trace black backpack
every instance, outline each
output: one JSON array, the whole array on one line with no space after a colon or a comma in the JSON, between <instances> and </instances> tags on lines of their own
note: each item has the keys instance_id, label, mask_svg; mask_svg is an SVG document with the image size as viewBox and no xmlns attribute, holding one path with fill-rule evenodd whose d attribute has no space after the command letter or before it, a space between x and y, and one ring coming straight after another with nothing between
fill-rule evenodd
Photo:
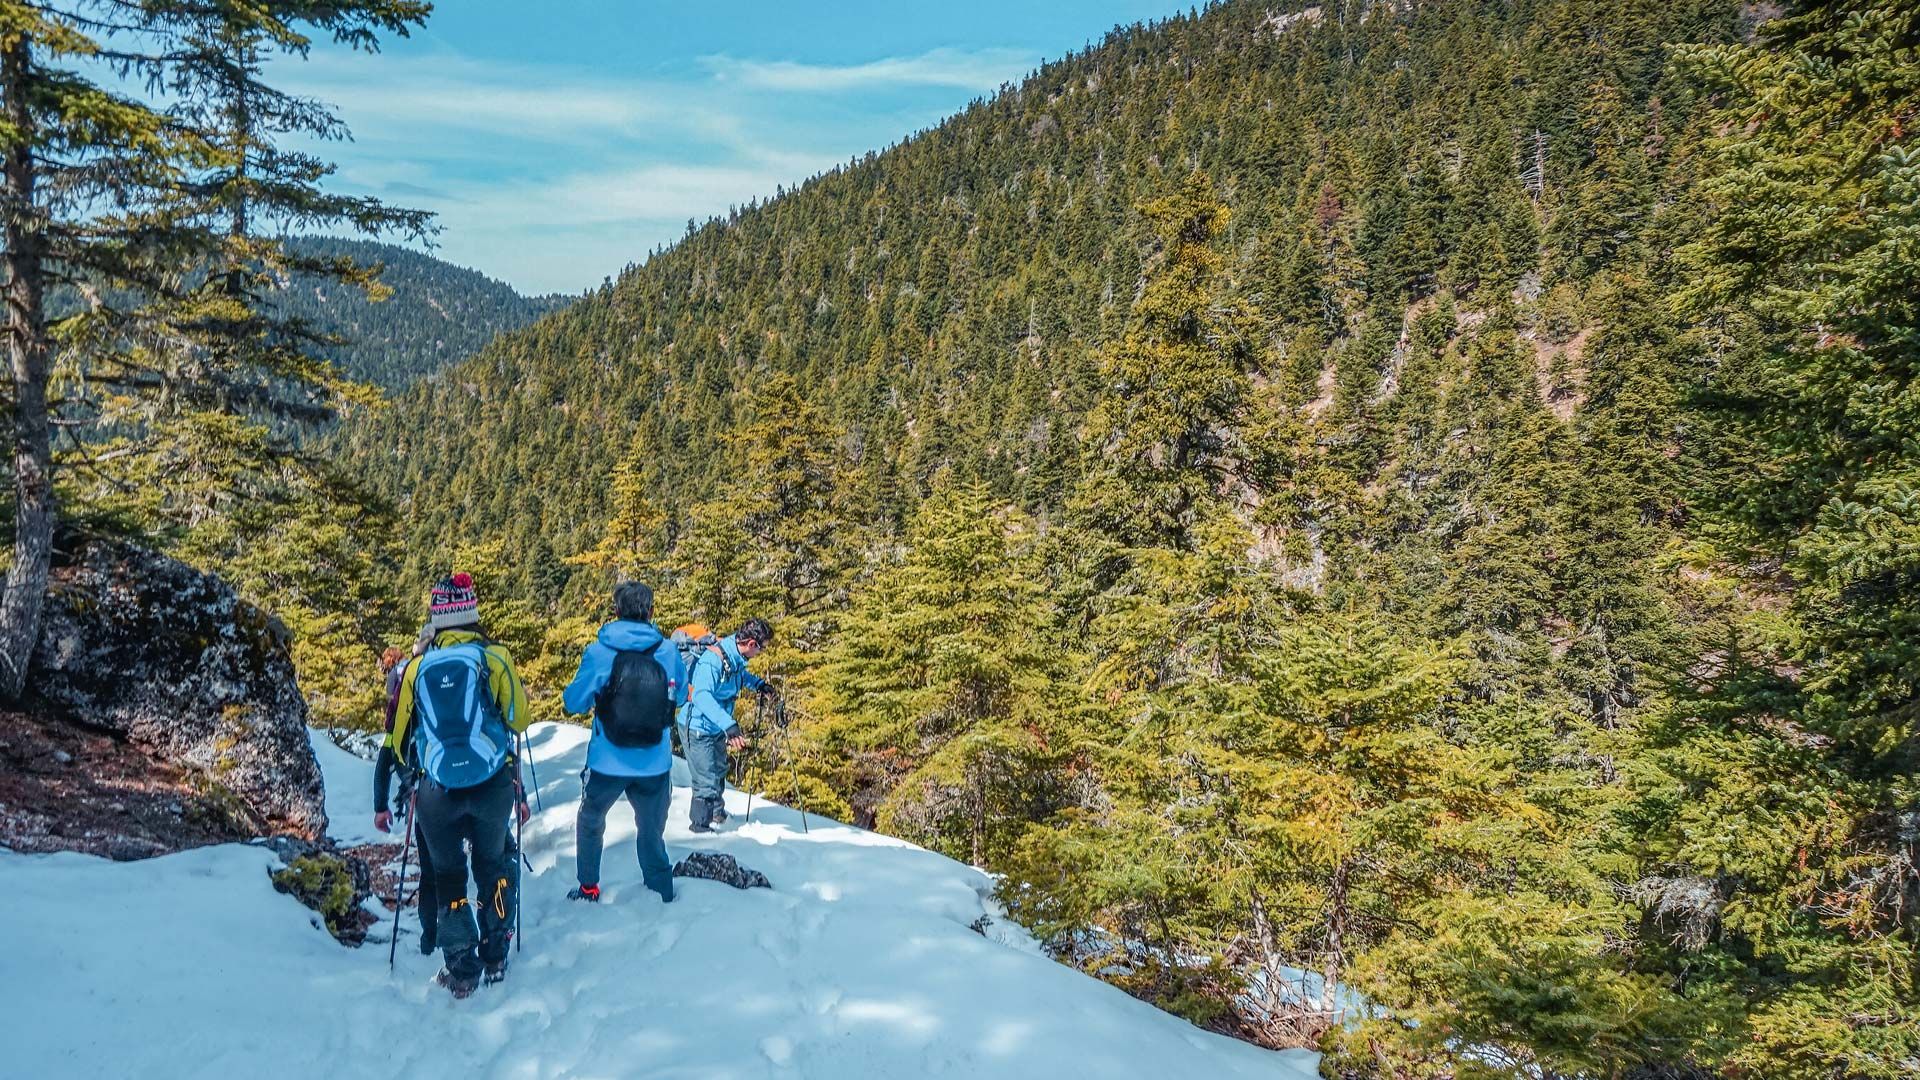
<instances>
[{"instance_id":1,"label":"black backpack","mask_svg":"<svg viewBox=\"0 0 1920 1080\"><path fill-rule=\"evenodd\" d=\"M660 742L663 732L672 724L675 708L669 692L669 681L666 673L651 651L618 651L607 683L596 699L595 714L601 731L614 746L627 749L652 747Z\"/></svg>"}]
</instances>

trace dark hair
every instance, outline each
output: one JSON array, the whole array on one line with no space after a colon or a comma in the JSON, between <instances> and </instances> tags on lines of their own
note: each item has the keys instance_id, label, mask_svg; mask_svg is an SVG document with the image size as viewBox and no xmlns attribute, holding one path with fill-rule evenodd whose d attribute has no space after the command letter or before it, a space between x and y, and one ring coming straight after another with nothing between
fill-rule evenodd
<instances>
[{"instance_id":1,"label":"dark hair","mask_svg":"<svg viewBox=\"0 0 1920 1080\"><path fill-rule=\"evenodd\" d=\"M654 592L645 584L637 581L624 583L616 587L613 594L613 602L617 618L630 621L645 621L651 618L654 605Z\"/></svg>"},{"instance_id":2,"label":"dark hair","mask_svg":"<svg viewBox=\"0 0 1920 1080\"><path fill-rule=\"evenodd\" d=\"M764 646L771 643L773 639L773 630L767 621L757 616L746 620L734 634L736 640L754 641Z\"/></svg>"}]
</instances>

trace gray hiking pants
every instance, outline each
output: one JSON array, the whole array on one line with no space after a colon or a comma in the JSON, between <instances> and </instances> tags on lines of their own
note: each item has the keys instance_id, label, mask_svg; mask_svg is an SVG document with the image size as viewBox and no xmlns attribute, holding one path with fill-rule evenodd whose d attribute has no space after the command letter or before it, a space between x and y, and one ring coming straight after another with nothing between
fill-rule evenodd
<instances>
[{"instance_id":1,"label":"gray hiking pants","mask_svg":"<svg viewBox=\"0 0 1920 1080\"><path fill-rule=\"evenodd\" d=\"M726 734L711 734L689 729L687 733L686 758L691 776L690 822L697 827L709 827L716 810L724 811L723 797L729 764Z\"/></svg>"},{"instance_id":2,"label":"gray hiking pants","mask_svg":"<svg viewBox=\"0 0 1920 1080\"><path fill-rule=\"evenodd\" d=\"M623 795L632 807L637 829L636 850L645 885L668 903L674 899L672 871L663 836L672 790L670 772L648 777L614 776L585 771L581 804L577 818L577 876L582 885L599 885L607 813Z\"/></svg>"}]
</instances>

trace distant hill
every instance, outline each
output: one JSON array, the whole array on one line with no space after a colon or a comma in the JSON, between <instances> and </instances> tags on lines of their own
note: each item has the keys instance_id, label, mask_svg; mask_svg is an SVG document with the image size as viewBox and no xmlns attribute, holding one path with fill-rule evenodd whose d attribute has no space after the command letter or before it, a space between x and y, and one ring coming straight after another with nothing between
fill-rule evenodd
<instances>
[{"instance_id":1,"label":"distant hill","mask_svg":"<svg viewBox=\"0 0 1920 1080\"><path fill-rule=\"evenodd\" d=\"M348 340L348 344L331 351L331 357L351 375L394 391L475 353L496 336L524 326L569 303L564 295L525 297L508 284L419 252L384 243L323 237L304 237L291 240L289 248L304 255L349 256L359 262L384 264L383 281L394 290L390 298L373 304L359 290L316 279L304 280L286 292L280 304L287 313L307 318Z\"/></svg>"}]
</instances>

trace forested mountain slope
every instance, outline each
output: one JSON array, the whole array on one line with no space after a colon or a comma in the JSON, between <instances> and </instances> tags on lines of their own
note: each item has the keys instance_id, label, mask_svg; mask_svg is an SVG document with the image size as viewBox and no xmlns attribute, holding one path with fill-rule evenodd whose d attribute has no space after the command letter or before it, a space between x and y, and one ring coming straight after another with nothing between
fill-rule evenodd
<instances>
[{"instance_id":1,"label":"forested mountain slope","mask_svg":"<svg viewBox=\"0 0 1920 1080\"><path fill-rule=\"evenodd\" d=\"M1520 297L1510 325L1535 352L1526 375L1563 414L1585 397L1586 360L1609 311L1593 311L1576 285L1644 250L1691 151L1684 96L1661 86L1666 41L1726 39L1738 30L1736 6L1716 0L1675 3L1521 2L1330 5L1288 14L1265 4L1228 4L1149 28L1125 29L920 136L704 227L580 303L568 316L504 338L446 381L414 390L391 418L357 428L346 444L387 492L415 494L412 537L505 535L526 587L551 600L558 581L533 581L553 559L595 544L608 504L606 476L634 440L654 449L647 485L680 501L708 494L726 471L719 437L743 417L742 394L771 373L786 373L841 432L840 456L887 521L895 522L944 464L1038 509L1058 504L1077 466L1077 423L1099 389L1093 350L1122 331L1157 244L1140 206L1203 168L1233 216L1222 232L1224 302L1241 306L1263 375L1335 433L1347 471L1364 478L1391 464L1389 418L1407 410L1395 389L1416 302L1446 290L1457 296L1455 326L1428 321L1429 349L1465 353L1490 313Z\"/></svg>"},{"instance_id":2,"label":"forested mountain slope","mask_svg":"<svg viewBox=\"0 0 1920 1080\"><path fill-rule=\"evenodd\" d=\"M507 284L406 248L372 241L300 236L288 241L288 250L305 258L349 258L362 265L384 265L381 281L392 293L380 302L370 302L363 290L328 280L298 279L272 298L275 307L287 316L301 318L346 342L323 351L351 377L396 391L474 353L502 333L515 330L564 305L567 298L555 296L525 297Z\"/></svg>"},{"instance_id":3,"label":"forested mountain slope","mask_svg":"<svg viewBox=\"0 0 1920 1080\"><path fill-rule=\"evenodd\" d=\"M782 640L767 660L796 705L795 768L750 770L749 781L1001 872L1005 905L1059 956L1200 1023L1274 1046L1321 1045L1345 1075L1890 1077L1913 1072L1918 874L1915 602L1912 260L1899 256L1917 201L1915 12L1886 0L1754 8L1721 0L1236 4L1113 34L931 130L701 228L605 287L340 431L335 447L405 520L398 579L411 588L455 563L480 575L490 627L523 658L538 710L548 713L615 575L653 581L665 620L770 615Z\"/></svg>"}]
</instances>

